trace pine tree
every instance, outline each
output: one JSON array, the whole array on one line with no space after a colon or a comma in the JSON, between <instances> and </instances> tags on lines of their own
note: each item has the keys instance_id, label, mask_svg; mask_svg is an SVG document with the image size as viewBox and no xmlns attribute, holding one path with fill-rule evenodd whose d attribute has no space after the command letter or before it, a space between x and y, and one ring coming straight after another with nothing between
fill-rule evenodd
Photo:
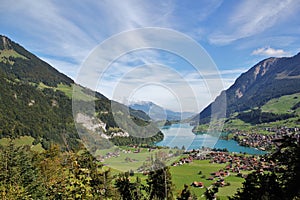
<instances>
[{"instance_id":1,"label":"pine tree","mask_svg":"<svg viewBox=\"0 0 300 200\"><path fill-rule=\"evenodd\" d=\"M134 192L136 189L134 184L130 182L129 173L127 172L124 173L120 174L119 173L118 177L115 182L115 185L118 190L120 194L122 199L125 200L129 200L134 199Z\"/></svg>"},{"instance_id":2,"label":"pine tree","mask_svg":"<svg viewBox=\"0 0 300 200\"><path fill-rule=\"evenodd\" d=\"M148 174L147 183L149 187L148 191L150 199L156 199L160 200L169 199L173 199L173 186L170 172L169 167L166 167L165 164L158 159L156 159L152 167L153 170Z\"/></svg>"},{"instance_id":3,"label":"pine tree","mask_svg":"<svg viewBox=\"0 0 300 200\"><path fill-rule=\"evenodd\" d=\"M184 186L184 189L182 190L180 196L176 199L181 200L189 200L192 196L191 191L190 193L189 187L186 183Z\"/></svg>"}]
</instances>

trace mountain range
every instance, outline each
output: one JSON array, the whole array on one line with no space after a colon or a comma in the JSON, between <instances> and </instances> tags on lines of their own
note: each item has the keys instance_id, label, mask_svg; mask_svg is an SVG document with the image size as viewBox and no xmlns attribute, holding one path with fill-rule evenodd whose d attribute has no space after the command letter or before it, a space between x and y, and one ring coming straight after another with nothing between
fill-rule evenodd
<instances>
[{"instance_id":1,"label":"mountain range","mask_svg":"<svg viewBox=\"0 0 300 200\"><path fill-rule=\"evenodd\" d=\"M175 120L178 121L182 120L187 119L195 115L195 113L189 112L177 112L167 109L164 108L152 102L148 101L138 101L140 102L136 102L129 105L129 107L136 110L140 110L144 112L150 116L152 120L156 121L165 120L171 121Z\"/></svg>"}]
</instances>

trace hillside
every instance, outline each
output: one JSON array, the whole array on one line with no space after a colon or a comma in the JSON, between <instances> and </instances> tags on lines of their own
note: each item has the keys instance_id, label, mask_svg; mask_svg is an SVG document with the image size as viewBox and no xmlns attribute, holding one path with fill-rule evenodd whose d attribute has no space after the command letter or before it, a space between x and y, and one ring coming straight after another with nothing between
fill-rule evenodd
<instances>
[{"instance_id":1,"label":"hillside","mask_svg":"<svg viewBox=\"0 0 300 200\"><path fill-rule=\"evenodd\" d=\"M94 149L104 147L111 142L118 145L147 143L151 143L162 140L163 136L156 127L152 127L157 131L157 134L147 138L138 138L130 135L135 135L134 130L130 127L120 126L115 122L111 107L111 101L100 93L92 91L77 84L71 79L58 71L31 53L21 46L4 36L0 36L0 138L18 138L21 136L29 136L34 138L33 145L40 144L44 149L48 149L52 143L61 145L62 148L78 149L82 145L77 131L97 135L104 134L98 141L94 141ZM73 99L73 103L79 102L82 105L88 104L87 97L92 95L95 106L95 112L88 116L76 128L73 116L72 103L72 96L73 90L77 92L76 99ZM149 117L141 111L137 111L120 104L123 110L129 110L129 112L121 111L123 115L142 125L148 124ZM88 128L88 123L92 120L92 127L102 127L102 129L92 129Z\"/></svg>"},{"instance_id":2,"label":"hillside","mask_svg":"<svg viewBox=\"0 0 300 200\"><path fill-rule=\"evenodd\" d=\"M274 58L270 58L263 60L241 75L230 88L222 92L220 96L216 98L214 102L201 111L199 115L192 120L196 123L199 122L203 124L209 122L211 113L212 106L222 104L225 96L226 100L226 117L230 117L234 113L253 109L265 105L269 100L283 96L298 93L300 92L300 53L292 57Z\"/></svg>"},{"instance_id":3,"label":"hillside","mask_svg":"<svg viewBox=\"0 0 300 200\"><path fill-rule=\"evenodd\" d=\"M34 55L18 44L12 41L8 38L0 35L0 52L1 70L10 78L17 79L23 81L35 83L40 84L38 83L43 83L49 86L56 86L61 83L69 85L75 82L65 75L59 72L54 68Z\"/></svg>"}]
</instances>

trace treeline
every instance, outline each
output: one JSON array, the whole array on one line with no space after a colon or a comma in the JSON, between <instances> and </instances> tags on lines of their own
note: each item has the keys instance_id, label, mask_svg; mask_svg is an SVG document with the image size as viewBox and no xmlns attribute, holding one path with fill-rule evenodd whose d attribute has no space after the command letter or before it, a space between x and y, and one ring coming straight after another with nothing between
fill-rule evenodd
<instances>
[{"instance_id":1,"label":"treeline","mask_svg":"<svg viewBox=\"0 0 300 200\"><path fill-rule=\"evenodd\" d=\"M38 153L32 152L29 146L15 147L12 142L7 146L0 148L1 155L0 160L0 193L1 199L7 199L11 200L18 199L77 199L108 199L118 195L116 190L113 187L111 172L108 170L103 169L103 165L99 163L87 152L80 154L69 152L61 153L59 146L53 146L48 150L42 153Z\"/></svg>"},{"instance_id":2,"label":"treeline","mask_svg":"<svg viewBox=\"0 0 300 200\"><path fill-rule=\"evenodd\" d=\"M61 152L59 146L53 146L43 153L36 153L31 151L29 146L15 147L12 141L6 146L0 146L0 197L5 200L34 199L44 200L55 199L89 199L93 200L98 199L132 199L143 200L150 199L152 200L173 199L173 187L169 170L161 161L155 160L153 164L153 171L150 172L144 184L138 177L134 182L129 179L135 173L121 173L117 175L113 175L109 168L105 167L86 151L80 153L66 152Z\"/></svg>"},{"instance_id":3,"label":"treeline","mask_svg":"<svg viewBox=\"0 0 300 200\"><path fill-rule=\"evenodd\" d=\"M140 145L145 144L149 144L151 145L162 140L163 140L164 136L162 132L158 132L157 134L151 137L141 138L131 136L127 137L115 137L110 140L116 145L119 146L126 146L132 144L136 144Z\"/></svg>"}]
</instances>

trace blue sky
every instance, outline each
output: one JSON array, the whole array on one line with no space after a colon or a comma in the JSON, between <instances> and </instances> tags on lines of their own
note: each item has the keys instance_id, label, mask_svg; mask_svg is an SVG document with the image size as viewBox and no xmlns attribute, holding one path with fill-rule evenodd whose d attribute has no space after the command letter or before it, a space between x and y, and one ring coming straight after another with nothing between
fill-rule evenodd
<instances>
[{"instance_id":1,"label":"blue sky","mask_svg":"<svg viewBox=\"0 0 300 200\"><path fill-rule=\"evenodd\" d=\"M122 1L112 0L104 1L88 0L84 1L78 0L43 0L39 1L31 0L3 0L0 4L0 20L1 34L9 37L49 63L60 71L75 79L82 64L89 56L96 46L110 37L121 32L146 27L157 27L173 29L185 34L195 40L204 48L214 61L222 78L224 88L228 88L241 73L245 71L264 58L271 57L291 56L300 52L300 5L298 0L274 0L270 1L252 0L247 1L221 0L182 1L178 0L161 1L157 0L149 1L140 1L132 0ZM169 53L156 50L146 50L138 52L128 53L115 62L107 72L97 88L102 93L110 98L114 98L115 87L122 77L131 78L131 82L139 79L143 80L143 70L137 71L136 77L126 76L128 72L141 65L156 63L166 65L180 75L181 78L188 82L194 92L192 96L187 95L180 98L193 99L198 103L197 107L191 106L191 102L185 99L186 105L181 105L181 110L197 112L211 102L220 91L209 93L204 81L194 73L184 60ZM133 101L149 100L174 110L179 110L178 102L171 91L157 85L148 85L144 87L138 87L126 97L116 97L116 100L126 103ZM176 76L169 71L160 71L158 67L154 69L151 75L158 84L163 85L166 72L176 85ZM180 85L182 80L178 80L177 85Z\"/></svg>"}]
</instances>

